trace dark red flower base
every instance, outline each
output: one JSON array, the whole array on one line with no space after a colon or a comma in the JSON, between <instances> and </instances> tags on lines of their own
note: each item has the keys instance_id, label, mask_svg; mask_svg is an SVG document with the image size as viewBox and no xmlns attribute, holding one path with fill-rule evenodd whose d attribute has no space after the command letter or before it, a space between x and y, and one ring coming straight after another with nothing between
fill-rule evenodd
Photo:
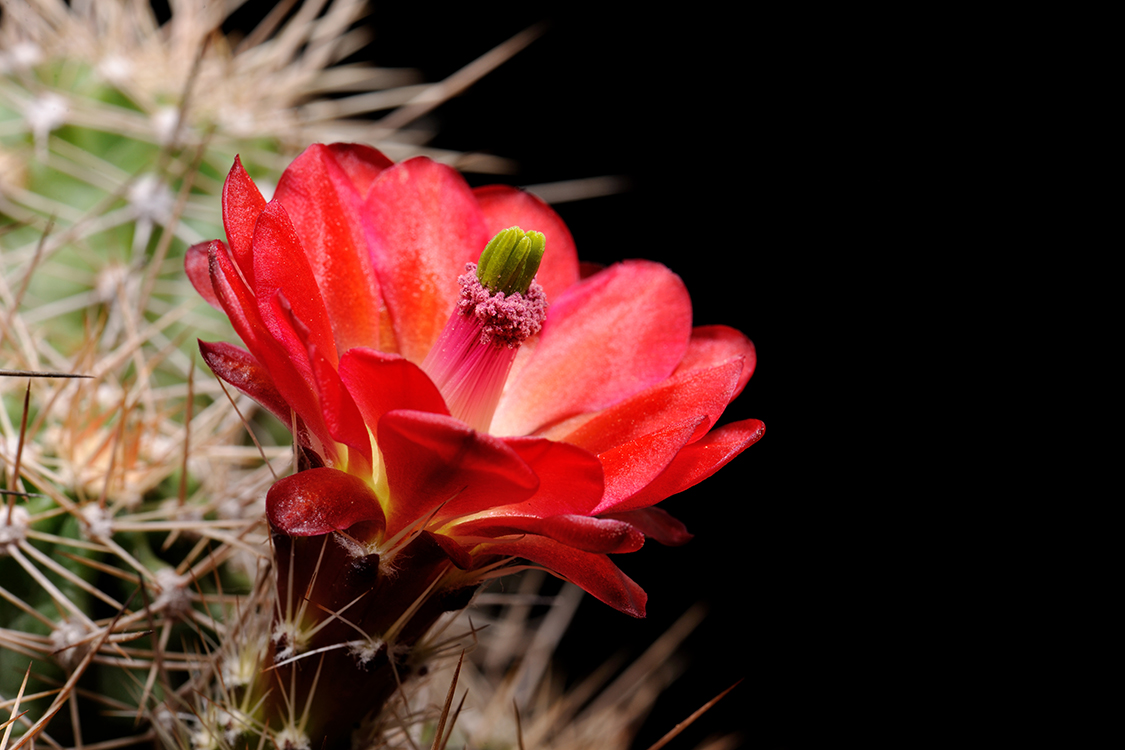
<instances>
[{"instance_id":1,"label":"dark red flower base","mask_svg":"<svg viewBox=\"0 0 1125 750\"><path fill-rule=\"evenodd\" d=\"M409 543L396 557L391 571L381 569L378 554L354 554L353 542L336 532L314 536L291 536L274 530L273 541L277 563L278 602L268 663L280 665L266 671L257 691L267 693L260 717L274 733L288 726L300 726L316 748L348 748L351 736L366 716L376 713L417 668L412 649L442 614L466 607L476 587L471 586L450 590L435 584L452 565L446 553L425 532Z\"/></svg>"}]
</instances>

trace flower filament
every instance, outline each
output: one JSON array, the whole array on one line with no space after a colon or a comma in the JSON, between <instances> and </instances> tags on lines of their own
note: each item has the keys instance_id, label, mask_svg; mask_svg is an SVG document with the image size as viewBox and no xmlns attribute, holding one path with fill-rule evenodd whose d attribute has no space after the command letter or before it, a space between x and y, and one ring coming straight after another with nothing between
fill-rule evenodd
<instances>
[{"instance_id":1,"label":"flower filament","mask_svg":"<svg viewBox=\"0 0 1125 750\"><path fill-rule=\"evenodd\" d=\"M457 307L421 366L439 388L452 415L479 431L488 431L512 364L522 341L539 332L546 315L546 296L534 279L546 245L542 232L523 232L518 226L501 231L489 244L477 264L467 264L466 273L459 278L461 290Z\"/></svg>"}]
</instances>

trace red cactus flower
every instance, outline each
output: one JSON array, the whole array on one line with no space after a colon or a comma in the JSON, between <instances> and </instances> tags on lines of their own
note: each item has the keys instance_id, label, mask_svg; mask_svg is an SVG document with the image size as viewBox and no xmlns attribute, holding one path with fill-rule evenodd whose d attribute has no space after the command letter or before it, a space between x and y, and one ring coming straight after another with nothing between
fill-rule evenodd
<instances>
[{"instance_id":1,"label":"red cactus flower","mask_svg":"<svg viewBox=\"0 0 1125 750\"><path fill-rule=\"evenodd\" d=\"M710 429L751 375L756 360L752 343L738 331L721 325L692 328L690 298L679 277L662 265L636 259L582 276L571 234L552 208L530 194L503 185L471 189L455 170L422 157L395 164L369 146L313 145L286 170L268 204L236 159L223 190L223 215L230 247L216 240L189 249L186 272L203 298L226 313L248 349L201 341L203 356L214 372L276 414L324 465L281 480L269 493L267 508L272 526L291 537L343 530L388 562L413 537L429 535L471 583L486 575L486 565L521 557L564 577L621 611L643 617L646 595L606 555L638 550L645 536L676 545L691 537L680 523L653 505L709 476L764 434L762 422L750 420ZM498 253L546 241L535 285L483 286L464 272L497 233ZM484 307L518 333L482 334ZM514 225L530 231L509 235L500 232Z\"/></svg>"}]
</instances>

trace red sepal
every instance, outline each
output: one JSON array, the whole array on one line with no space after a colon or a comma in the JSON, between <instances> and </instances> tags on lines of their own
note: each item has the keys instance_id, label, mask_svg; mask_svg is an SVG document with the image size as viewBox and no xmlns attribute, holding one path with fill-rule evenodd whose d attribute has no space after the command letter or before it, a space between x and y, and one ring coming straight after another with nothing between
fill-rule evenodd
<instances>
[{"instance_id":1,"label":"red sepal","mask_svg":"<svg viewBox=\"0 0 1125 750\"><path fill-rule=\"evenodd\" d=\"M387 537L394 537L400 530L434 515L434 523L441 525L441 520L523 501L532 496L538 487L538 478L523 460L499 439L473 430L460 421L446 416L418 411L396 410L385 413L378 423L377 441L382 454L391 498L388 510Z\"/></svg>"},{"instance_id":2,"label":"red sepal","mask_svg":"<svg viewBox=\"0 0 1125 750\"><path fill-rule=\"evenodd\" d=\"M624 553L633 552L641 548L644 542L644 533L625 521L574 515L561 515L544 518L497 515L473 520L453 527L450 532L453 536L494 538L519 534L533 534L550 538L575 549L596 553Z\"/></svg>"},{"instance_id":3,"label":"red sepal","mask_svg":"<svg viewBox=\"0 0 1125 750\"><path fill-rule=\"evenodd\" d=\"M604 475L601 461L591 453L576 446L540 438L524 437L502 438L531 468L539 479L539 489L530 499L514 505L495 509L515 515L542 517L565 514L588 515L600 501L604 491Z\"/></svg>"},{"instance_id":4,"label":"red sepal","mask_svg":"<svg viewBox=\"0 0 1125 750\"><path fill-rule=\"evenodd\" d=\"M308 352L316 380L322 413L329 432L334 439L352 449L349 455L349 471L362 475L370 475L373 467L371 440L367 427L352 397L341 381L339 374L327 361L314 346L310 346ZM350 463L357 457L362 457L362 462Z\"/></svg>"},{"instance_id":5,"label":"red sepal","mask_svg":"<svg viewBox=\"0 0 1125 750\"><path fill-rule=\"evenodd\" d=\"M658 430L599 454L606 475L606 487L602 500L592 513L599 514L613 510L620 511L642 506L621 507L622 501L641 491L668 466L697 431L704 418L692 418L662 430Z\"/></svg>"},{"instance_id":6,"label":"red sepal","mask_svg":"<svg viewBox=\"0 0 1125 750\"><path fill-rule=\"evenodd\" d=\"M688 532L685 525L666 511L658 507L651 507L643 509L615 513L603 514L602 518L614 519L626 522L641 532L646 537L668 546L679 546L685 544L693 538L692 534Z\"/></svg>"},{"instance_id":7,"label":"red sepal","mask_svg":"<svg viewBox=\"0 0 1125 750\"><path fill-rule=\"evenodd\" d=\"M262 195L241 164L240 158L236 155L234 163L224 184L222 198L224 228L226 232L234 261L249 284L253 287L255 275L253 244L252 240L256 221L266 204Z\"/></svg>"},{"instance_id":8,"label":"red sepal","mask_svg":"<svg viewBox=\"0 0 1125 750\"><path fill-rule=\"evenodd\" d=\"M259 340L266 331L257 308L257 301L239 272L227 247L222 242L215 240L207 244L208 254L208 267L212 288L217 300L237 333L253 352L266 344L259 344Z\"/></svg>"},{"instance_id":9,"label":"red sepal","mask_svg":"<svg viewBox=\"0 0 1125 750\"><path fill-rule=\"evenodd\" d=\"M198 340L200 351L205 362L216 375L253 399L266 408L286 424L290 421L290 406L277 390L268 373L249 352L224 342L206 342Z\"/></svg>"},{"instance_id":10,"label":"red sepal","mask_svg":"<svg viewBox=\"0 0 1125 750\"><path fill-rule=\"evenodd\" d=\"M756 351L752 342L738 330L724 325L709 325L694 328L684 357L673 374L673 378L689 371L719 364L733 357L742 357L744 364L731 399L735 398L742 390L754 372L756 365Z\"/></svg>"},{"instance_id":11,"label":"red sepal","mask_svg":"<svg viewBox=\"0 0 1125 750\"><path fill-rule=\"evenodd\" d=\"M343 352L355 346L379 344L381 295L363 229L362 209L363 199L379 172L393 165L385 156L370 147L314 144L291 163L282 176L274 196L284 207L295 229L328 312L337 350Z\"/></svg>"},{"instance_id":12,"label":"red sepal","mask_svg":"<svg viewBox=\"0 0 1125 750\"><path fill-rule=\"evenodd\" d=\"M350 447L353 451L349 456L349 472L359 475L370 474L373 466L370 436L362 416L350 394L344 386L336 369L309 339L308 329L294 314L282 292L278 290L275 301L276 306L305 346L309 364L312 370L321 411L326 426L333 439ZM352 459L360 458L352 465Z\"/></svg>"},{"instance_id":13,"label":"red sepal","mask_svg":"<svg viewBox=\"0 0 1125 750\"><path fill-rule=\"evenodd\" d=\"M520 540L509 542L500 542L484 546L481 550L483 554L521 557L542 566L552 573L574 583L603 602L625 613L638 618L644 617L647 597L643 589L616 567L606 555L581 551L547 538L536 536L527 536Z\"/></svg>"},{"instance_id":14,"label":"red sepal","mask_svg":"<svg viewBox=\"0 0 1125 750\"><path fill-rule=\"evenodd\" d=\"M277 530L290 536L314 536L347 529L360 522L368 522L378 529L385 526L384 515L376 495L364 481L350 474L331 468L315 468L280 479L268 491L266 503L267 516L271 525Z\"/></svg>"},{"instance_id":15,"label":"red sepal","mask_svg":"<svg viewBox=\"0 0 1125 750\"><path fill-rule=\"evenodd\" d=\"M220 311L224 310L216 294L211 281L210 270L209 252L212 244L223 245L218 239L199 243L188 248L185 254L185 272L196 291L213 307ZM226 252L222 248L219 252Z\"/></svg>"},{"instance_id":16,"label":"red sepal","mask_svg":"<svg viewBox=\"0 0 1125 750\"><path fill-rule=\"evenodd\" d=\"M449 411L439 391L427 375L415 364L398 355L385 353L365 348L355 348L344 353L340 360L339 371L340 379L351 394L367 425L374 429L384 413L396 409L404 409L449 415Z\"/></svg>"},{"instance_id":17,"label":"red sepal","mask_svg":"<svg viewBox=\"0 0 1125 750\"><path fill-rule=\"evenodd\" d=\"M471 555L459 544L445 535L424 531L423 535L428 537L432 541L446 554L454 565L462 570L467 570L471 569L473 561Z\"/></svg>"},{"instance_id":18,"label":"red sepal","mask_svg":"<svg viewBox=\"0 0 1125 750\"><path fill-rule=\"evenodd\" d=\"M741 357L736 357L715 366L689 371L661 382L630 398L605 410L570 433L558 438L599 454L672 424L694 418L704 417L689 440L701 438L720 416L732 397L743 365Z\"/></svg>"},{"instance_id":19,"label":"red sepal","mask_svg":"<svg viewBox=\"0 0 1125 750\"><path fill-rule=\"evenodd\" d=\"M760 420L750 419L726 425L710 432L702 439L683 448L663 472L632 496L602 510L616 514L628 510L649 507L672 495L687 489L709 477L764 435L765 426Z\"/></svg>"},{"instance_id":20,"label":"red sepal","mask_svg":"<svg viewBox=\"0 0 1125 750\"><path fill-rule=\"evenodd\" d=\"M335 367L339 362L327 309L295 230L283 206L275 200L266 205L256 223L253 238L255 272L254 291L262 319L273 338L279 342L300 370L306 360L306 346L311 343ZM305 327L304 341L297 339L291 327L280 320L273 301L279 290L291 307L293 316Z\"/></svg>"}]
</instances>

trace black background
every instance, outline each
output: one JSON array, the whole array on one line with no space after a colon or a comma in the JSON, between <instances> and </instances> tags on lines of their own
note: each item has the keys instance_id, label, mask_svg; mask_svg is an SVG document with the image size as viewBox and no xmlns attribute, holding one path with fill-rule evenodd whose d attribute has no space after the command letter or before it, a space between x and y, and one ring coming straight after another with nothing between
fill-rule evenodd
<instances>
[{"instance_id":1,"label":"black background","mask_svg":"<svg viewBox=\"0 0 1125 750\"><path fill-rule=\"evenodd\" d=\"M818 353L834 312L818 296L840 265L831 247L824 246L831 211L824 206L835 170L823 161L827 87L808 59L820 55L804 37L803 19L761 16L744 20L694 11L655 16L567 5L549 9L483 4L451 9L377 5L370 22L377 36L371 56L380 64L416 67L435 82L529 25L546 20L548 29L538 41L461 96L435 111L437 147L494 153L518 161L521 171L510 178L469 178L475 185L499 180L522 185L605 175L627 175L633 188L627 193L556 206L575 236L581 259L608 263L633 256L661 261L684 279L693 297L695 324L725 323L740 329L756 343L758 370L723 420L758 418L767 424L766 436L710 480L662 504L697 536L685 547L670 549L654 544L616 561L649 592L648 619L637 622L588 597L563 645L565 665L580 675L617 652L636 656L695 602L706 602L710 615L684 647L691 668L662 698L634 745L642 750L700 705L741 678L741 686L668 747L690 749L711 733L740 732L747 747L800 747L823 731L845 682L839 641L852 606L844 547L831 533L838 519L832 496L843 481L826 463L836 440L848 438L835 412L818 410L842 361Z\"/></svg>"}]
</instances>

